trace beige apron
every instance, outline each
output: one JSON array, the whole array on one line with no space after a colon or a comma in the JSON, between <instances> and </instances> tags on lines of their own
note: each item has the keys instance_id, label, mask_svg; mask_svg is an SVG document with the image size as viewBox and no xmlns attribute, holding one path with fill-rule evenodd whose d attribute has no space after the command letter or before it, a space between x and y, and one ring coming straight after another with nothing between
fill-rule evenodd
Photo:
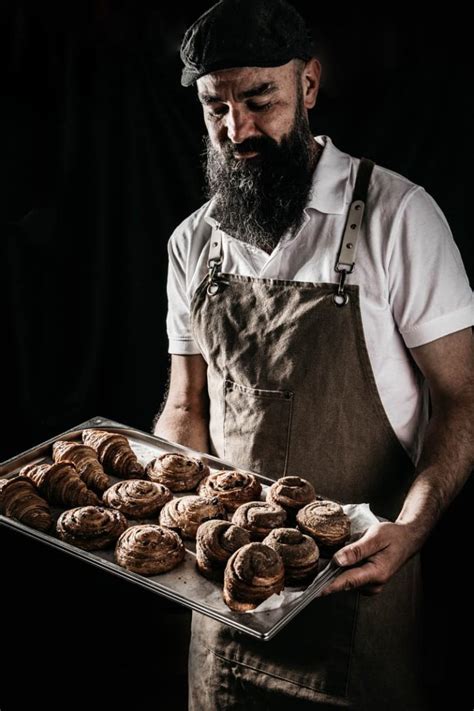
<instances>
[{"instance_id":1,"label":"beige apron","mask_svg":"<svg viewBox=\"0 0 474 711\"><path fill-rule=\"evenodd\" d=\"M319 494L347 503L369 502L374 513L393 520L399 511L414 474L414 466L395 435L379 397L365 343L360 310L358 285L345 285L345 275L352 270L373 162L362 158L340 248L335 257L340 277L339 285L220 274L222 233L213 229L210 246L209 273L195 292L191 307L192 333L208 365L208 385L210 400L210 436L212 453L236 465L276 479L284 475L299 475L311 481ZM195 711L251 709L288 710L349 708L364 711L420 711L426 708L420 686L419 621L421 587L419 557L415 556L392 578L379 595L367 597L354 590L315 600L269 642L259 641L194 612L189 662L190 710Z\"/></svg>"}]
</instances>

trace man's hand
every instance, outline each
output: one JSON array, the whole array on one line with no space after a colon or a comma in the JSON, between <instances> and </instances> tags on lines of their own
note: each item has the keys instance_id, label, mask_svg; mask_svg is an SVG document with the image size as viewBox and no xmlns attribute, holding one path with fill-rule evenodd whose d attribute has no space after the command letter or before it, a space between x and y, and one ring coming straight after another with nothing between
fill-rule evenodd
<instances>
[{"instance_id":1,"label":"man's hand","mask_svg":"<svg viewBox=\"0 0 474 711\"><path fill-rule=\"evenodd\" d=\"M359 588L361 593L371 595L379 593L391 577L416 551L409 525L399 523L383 522L374 524L368 528L361 538L339 550L335 556L335 561L341 566L357 566L342 573L329 585L321 592L322 596L337 592Z\"/></svg>"}]
</instances>

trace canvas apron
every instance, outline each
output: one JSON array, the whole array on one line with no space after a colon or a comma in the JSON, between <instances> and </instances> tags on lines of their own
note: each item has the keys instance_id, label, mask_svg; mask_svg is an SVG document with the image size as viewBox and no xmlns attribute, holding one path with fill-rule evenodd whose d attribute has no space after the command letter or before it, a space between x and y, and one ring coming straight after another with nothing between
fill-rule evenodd
<instances>
[{"instance_id":1,"label":"canvas apron","mask_svg":"<svg viewBox=\"0 0 474 711\"><path fill-rule=\"evenodd\" d=\"M373 162L362 158L340 248L334 245L340 284L301 282L218 273L221 260L221 233L213 229L210 246L209 275L201 282L191 302L192 333L208 365L208 385L210 401L210 437L212 453L236 465L275 479L285 475L298 475L311 481L317 493L344 503L369 502L375 514L392 520L397 516L413 476L414 466L395 435L379 397L364 339L357 285L345 285L345 275L352 270L357 236L365 238L362 221ZM194 612L189 662L189 694L191 711L247 709L293 710L310 708L413 711L425 708L419 684L419 607L421 590L419 556L414 557L391 579L380 594L369 597L352 590L315 600L269 642L259 641Z\"/></svg>"}]
</instances>

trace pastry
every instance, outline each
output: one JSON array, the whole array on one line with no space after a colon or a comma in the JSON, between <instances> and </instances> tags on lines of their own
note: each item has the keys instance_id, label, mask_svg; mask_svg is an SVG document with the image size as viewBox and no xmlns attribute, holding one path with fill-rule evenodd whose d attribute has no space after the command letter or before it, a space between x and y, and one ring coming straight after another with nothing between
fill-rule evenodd
<instances>
[{"instance_id":1,"label":"pastry","mask_svg":"<svg viewBox=\"0 0 474 711\"><path fill-rule=\"evenodd\" d=\"M286 525L287 515L283 508L276 504L265 502L253 501L241 505L234 513L232 519L232 523L241 526L250 532L252 540L261 541L269 534L272 529L282 527Z\"/></svg>"},{"instance_id":2,"label":"pastry","mask_svg":"<svg viewBox=\"0 0 474 711\"><path fill-rule=\"evenodd\" d=\"M279 479L269 488L267 495L267 501L278 504L287 511L289 522L294 523L296 514L298 510L312 501L316 498L315 490L310 482L305 479L295 476L287 476Z\"/></svg>"},{"instance_id":3,"label":"pastry","mask_svg":"<svg viewBox=\"0 0 474 711\"><path fill-rule=\"evenodd\" d=\"M81 478L71 462L60 462L51 465L46 463L26 465L20 470L20 474L26 476L33 481L39 492L51 505L62 506L80 506L95 505L99 503L97 495L89 489Z\"/></svg>"},{"instance_id":4,"label":"pastry","mask_svg":"<svg viewBox=\"0 0 474 711\"><path fill-rule=\"evenodd\" d=\"M241 612L254 609L262 602L273 594L281 591L284 586L284 566L280 555L273 549L263 543L252 542L237 550L231 557L227 563L224 575L224 588L223 593L224 601L231 610Z\"/></svg>"},{"instance_id":5,"label":"pastry","mask_svg":"<svg viewBox=\"0 0 474 711\"><path fill-rule=\"evenodd\" d=\"M319 554L319 550L315 541L309 536L294 528L279 528L270 532L263 542L275 550L282 558L285 570L285 584L292 585L304 585L310 582L315 576L318 570Z\"/></svg>"},{"instance_id":6,"label":"pastry","mask_svg":"<svg viewBox=\"0 0 474 711\"><path fill-rule=\"evenodd\" d=\"M77 471L87 486L100 494L104 492L110 484L109 478L98 460L96 451L92 448L79 442L58 440L54 443L52 449L54 462L71 461L75 466Z\"/></svg>"},{"instance_id":7,"label":"pastry","mask_svg":"<svg viewBox=\"0 0 474 711\"><path fill-rule=\"evenodd\" d=\"M174 499L167 503L160 512L160 525L176 530L182 537L189 539L195 539L198 527L204 522L213 519L226 519L225 509L217 497L211 498L206 498L194 495Z\"/></svg>"},{"instance_id":8,"label":"pastry","mask_svg":"<svg viewBox=\"0 0 474 711\"><path fill-rule=\"evenodd\" d=\"M232 554L244 545L250 542L250 533L244 529L228 521L210 520L201 524L198 529L196 539L196 563L198 571L209 579L222 581L226 563Z\"/></svg>"},{"instance_id":9,"label":"pastry","mask_svg":"<svg viewBox=\"0 0 474 711\"><path fill-rule=\"evenodd\" d=\"M122 434L93 429L86 429L82 431L82 437L83 443L93 448L96 452L99 460L107 473L123 479L136 478L144 478L145 474L144 470L130 446L128 439Z\"/></svg>"},{"instance_id":10,"label":"pastry","mask_svg":"<svg viewBox=\"0 0 474 711\"><path fill-rule=\"evenodd\" d=\"M126 518L119 511L99 506L84 506L71 509L62 513L57 522L56 530L61 539L84 550L97 550L105 548L114 542L125 530L128 524Z\"/></svg>"},{"instance_id":11,"label":"pastry","mask_svg":"<svg viewBox=\"0 0 474 711\"><path fill-rule=\"evenodd\" d=\"M262 489L261 485L254 474L249 472L234 470L215 471L200 482L198 489L198 493L203 496L216 496L220 499L227 511L233 512L242 504L246 502L259 500Z\"/></svg>"},{"instance_id":12,"label":"pastry","mask_svg":"<svg viewBox=\"0 0 474 711\"><path fill-rule=\"evenodd\" d=\"M168 488L161 484L154 482L138 479L131 479L133 480L122 481L115 484L105 491L103 495L103 500L105 504L120 511L126 516L137 519L141 519L157 515L163 506L172 499L172 493Z\"/></svg>"},{"instance_id":13,"label":"pastry","mask_svg":"<svg viewBox=\"0 0 474 711\"><path fill-rule=\"evenodd\" d=\"M17 520L37 530L46 531L52 526L52 517L48 504L39 494L34 484L29 478L22 476L18 476L11 479L0 479L0 511L6 516Z\"/></svg>"},{"instance_id":14,"label":"pastry","mask_svg":"<svg viewBox=\"0 0 474 711\"><path fill-rule=\"evenodd\" d=\"M154 575L166 572L176 567L185 558L185 546L177 533L164 527L152 524L139 524L128 528L120 537L117 542L115 552L115 559L118 564L130 571L144 575Z\"/></svg>"},{"instance_id":15,"label":"pastry","mask_svg":"<svg viewBox=\"0 0 474 711\"><path fill-rule=\"evenodd\" d=\"M344 512L342 506L335 502L329 500L319 499L308 504L297 512L297 524L299 529L303 532L311 536L317 543L323 557L330 557L347 542L350 536L351 526L350 519Z\"/></svg>"},{"instance_id":16,"label":"pastry","mask_svg":"<svg viewBox=\"0 0 474 711\"><path fill-rule=\"evenodd\" d=\"M146 473L150 480L162 483L174 492L190 491L194 490L200 481L209 474L209 469L201 460L179 453L164 453L149 462L146 469Z\"/></svg>"}]
</instances>

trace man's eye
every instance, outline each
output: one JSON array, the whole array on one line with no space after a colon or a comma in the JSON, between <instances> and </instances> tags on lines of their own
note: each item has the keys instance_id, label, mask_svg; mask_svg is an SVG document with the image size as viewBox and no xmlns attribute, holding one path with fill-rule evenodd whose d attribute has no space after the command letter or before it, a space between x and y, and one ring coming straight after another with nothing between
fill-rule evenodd
<instances>
[{"instance_id":1,"label":"man's eye","mask_svg":"<svg viewBox=\"0 0 474 711\"><path fill-rule=\"evenodd\" d=\"M222 107L218 108L213 109L215 110L210 110L208 111L208 115L212 118L218 118L224 115L225 114L227 109L225 107Z\"/></svg>"},{"instance_id":2,"label":"man's eye","mask_svg":"<svg viewBox=\"0 0 474 711\"><path fill-rule=\"evenodd\" d=\"M253 111L258 112L264 112L268 110L273 106L273 102L268 102L264 104L260 104L250 103L248 104L248 108Z\"/></svg>"}]
</instances>

